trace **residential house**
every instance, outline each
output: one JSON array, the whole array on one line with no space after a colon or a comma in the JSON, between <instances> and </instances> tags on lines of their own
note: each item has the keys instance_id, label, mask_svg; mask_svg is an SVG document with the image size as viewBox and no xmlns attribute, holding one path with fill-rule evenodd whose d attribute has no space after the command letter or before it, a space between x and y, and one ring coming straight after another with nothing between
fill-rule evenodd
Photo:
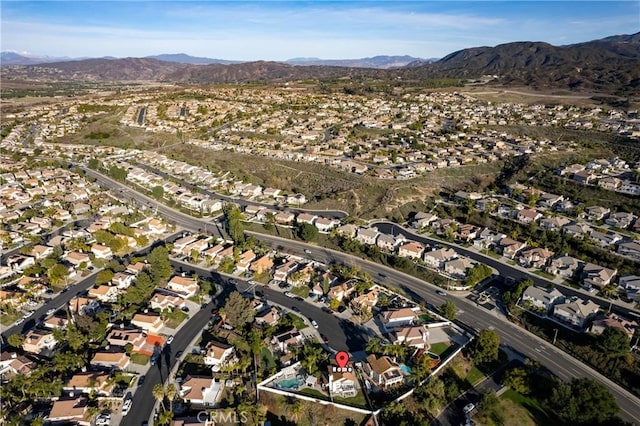
<instances>
[{"instance_id":1,"label":"residential house","mask_svg":"<svg viewBox=\"0 0 640 426\"><path fill-rule=\"evenodd\" d=\"M201 254L209 247L209 242L205 239L199 239L187 245L180 251L181 255L190 256L194 253Z\"/></svg>"},{"instance_id":2,"label":"residential house","mask_svg":"<svg viewBox=\"0 0 640 426\"><path fill-rule=\"evenodd\" d=\"M119 293L118 288L114 286L101 285L96 288L90 288L88 292L88 297L96 299L101 302L107 302L109 303L117 301Z\"/></svg>"},{"instance_id":3,"label":"residential house","mask_svg":"<svg viewBox=\"0 0 640 426\"><path fill-rule=\"evenodd\" d=\"M300 345L303 341L303 337L299 331L295 329L290 330L282 333L273 337L271 342L275 349L281 353L287 353L290 346L296 346Z\"/></svg>"},{"instance_id":4,"label":"residential house","mask_svg":"<svg viewBox=\"0 0 640 426\"><path fill-rule=\"evenodd\" d=\"M99 372L81 372L75 374L67 381L63 387L63 390L67 392L79 392L85 394L90 394L93 392L100 396L109 396L115 387L115 382L109 380L110 378L109 373Z\"/></svg>"},{"instance_id":5,"label":"residential house","mask_svg":"<svg viewBox=\"0 0 640 426\"><path fill-rule=\"evenodd\" d=\"M571 220L565 217L561 216L554 216L541 219L539 225L541 229L552 231L560 231L562 228L571 223Z\"/></svg>"},{"instance_id":6,"label":"residential house","mask_svg":"<svg viewBox=\"0 0 640 426\"><path fill-rule=\"evenodd\" d=\"M622 235L612 232L603 233L598 231L592 230L590 233L590 237L594 242L603 247L609 247L622 240L623 239Z\"/></svg>"},{"instance_id":7,"label":"residential house","mask_svg":"<svg viewBox=\"0 0 640 426\"><path fill-rule=\"evenodd\" d=\"M380 249L388 251L393 253L395 251L395 247L397 242L396 238L392 235L386 234L381 233L376 240L376 244Z\"/></svg>"},{"instance_id":8,"label":"residential house","mask_svg":"<svg viewBox=\"0 0 640 426\"><path fill-rule=\"evenodd\" d=\"M583 268L581 273L583 286L587 288L595 287L601 289L610 284L617 271L616 269L610 269L591 263L587 263Z\"/></svg>"},{"instance_id":9,"label":"residential house","mask_svg":"<svg viewBox=\"0 0 640 426\"><path fill-rule=\"evenodd\" d=\"M618 244L618 248L617 253L621 255L629 257L637 261L640 261L640 243L633 241L627 242Z\"/></svg>"},{"instance_id":10,"label":"residential house","mask_svg":"<svg viewBox=\"0 0 640 426\"><path fill-rule=\"evenodd\" d=\"M349 280L347 281L333 286L328 290L327 296L331 299L336 299L342 302L346 298L350 296L355 290L355 280Z\"/></svg>"},{"instance_id":11,"label":"residential house","mask_svg":"<svg viewBox=\"0 0 640 426\"><path fill-rule=\"evenodd\" d=\"M393 361L390 357L386 356L377 357L373 354L367 356L366 361L363 365L363 370L370 380L377 386L384 387L388 387L403 382L403 377L402 372L398 364Z\"/></svg>"},{"instance_id":12,"label":"residential house","mask_svg":"<svg viewBox=\"0 0 640 426\"><path fill-rule=\"evenodd\" d=\"M522 250L527 244L512 239L508 237L505 237L498 242L498 248L504 257L511 258L509 259L514 259L520 250Z\"/></svg>"},{"instance_id":13,"label":"residential house","mask_svg":"<svg viewBox=\"0 0 640 426\"><path fill-rule=\"evenodd\" d=\"M624 212L615 212L617 213L610 214L608 218L604 221L607 225L619 228L624 229L628 228L638 217L630 213Z\"/></svg>"},{"instance_id":14,"label":"residential house","mask_svg":"<svg viewBox=\"0 0 640 426\"><path fill-rule=\"evenodd\" d=\"M218 403L224 387L221 382L211 377L197 376L188 376L180 385L180 389L179 394L185 402L193 406L208 407L213 407Z\"/></svg>"},{"instance_id":15,"label":"residential house","mask_svg":"<svg viewBox=\"0 0 640 426\"><path fill-rule=\"evenodd\" d=\"M481 231L473 242L474 246L479 249L492 249L497 243L497 242L506 237L506 235L494 231L488 228Z\"/></svg>"},{"instance_id":16,"label":"residential house","mask_svg":"<svg viewBox=\"0 0 640 426\"><path fill-rule=\"evenodd\" d=\"M398 252L399 257L408 257L414 259L420 259L425 249L423 245L417 242L412 241L404 244L399 247Z\"/></svg>"},{"instance_id":17,"label":"residential house","mask_svg":"<svg viewBox=\"0 0 640 426\"><path fill-rule=\"evenodd\" d=\"M573 278L584 263L577 259L570 256L562 256L551 260L550 265L546 269L547 272L553 275L562 277L564 279L568 280Z\"/></svg>"},{"instance_id":18,"label":"residential house","mask_svg":"<svg viewBox=\"0 0 640 426\"><path fill-rule=\"evenodd\" d=\"M335 219L330 219L322 217L319 217L315 222L314 224L321 233L326 233L328 232L336 226L340 224L340 221Z\"/></svg>"},{"instance_id":19,"label":"residential house","mask_svg":"<svg viewBox=\"0 0 640 426\"><path fill-rule=\"evenodd\" d=\"M173 248L172 253L177 254L182 253L185 248L186 247L190 244L194 243L198 240L198 236L197 235L189 234L174 241L173 244Z\"/></svg>"},{"instance_id":20,"label":"residential house","mask_svg":"<svg viewBox=\"0 0 640 426\"><path fill-rule=\"evenodd\" d=\"M421 325L417 326L401 327L393 332L394 339L393 343L422 349L428 349L429 345L428 341L429 337L429 333L428 329Z\"/></svg>"},{"instance_id":21,"label":"residential house","mask_svg":"<svg viewBox=\"0 0 640 426\"><path fill-rule=\"evenodd\" d=\"M16 375L23 375L27 377L32 373L36 365L35 362L23 355L19 355L15 352L3 351L0 355L0 378L3 382L10 379Z\"/></svg>"},{"instance_id":22,"label":"residential house","mask_svg":"<svg viewBox=\"0 0 640 426\"><path fill-rule=\"evenodd\" d=\"M134 263L136 264L131 263L127 266L125 272L131 275L136 276L146 267L146 263L140 262Z\"/></svg>"},{"instance_id":23,"label":"residential house","mask_svg":"<svg viewBox=\"0 0 640 426\"><path fill-rule=\"evenodd\" d=\"M380 313L381 321L386 329L391 329L400 327L413 325L417 321L418 317L416 313L412 309L408 308L400 308L402 309L394 310L384 311Z\"/></svg>"},{"instance_id":24,"label":"residential house","mask_svg":"<svg viewBox=\"0 0 640 426\"><path fill-rule=\"evenodd\" d=\"M280 224L289 224L293 222L295 218L295 217L294 213L287 211L279 211L275 216L275 221Z\"/></svg>"},{"instance_id":25,"label":"residential house","mask_svg":"<svg viewBox=\"0 0 640 426\"><path fill-rule=\"evenodd\" d=\"M213 340L208 342L205 348L204 362L206 366L211 366L213 370L217 370L221 367L235 362L234 351L234 346Z\"/></svg>"},{"instance_id":26,"label":"residential house","mask_svg":"<svg viewBox=\"0 0 640 426\"><path fill-rule=\"evenodd\" d=\"M46 355L50 354L58 342L55 339L52 332L38 329L32 329L27 332L22 348L25 352L29 352L35 354L42 354Z\"/></svg>"},{"instance_id":27,"label":"residential house","mask_svg":"<svg viewBox=\"0 0 640 426\"><path fill-rule=\"evenodd\" d=\"M274 280L285 282L288 278L291 273L298 269L298 265L295 261L291 260L281 265L275 269L274 274Z\"/></svg>"},{"instance_id":28,"label":"residential house","mask_svg":"<svg viewBox=\"0 0 640 426\"><path fill-rule=\"evenodd\" d=\"M339 396L343 398L354 397L357 395L357 383L358 381L354 374L350 372L337 372L333 371L334 366L330 365L328 368L328 389L331 396Z\"/></svg>"},{"instance_id":29,"label":"residential house","mask_svg":"<svg viewBox=\"0 0 640 426\"><path fill-rule=\"evenodd\" d=\"M354 298L350 302L352 307L357 310L361 311L372 312L374 308L378 302L379 298L379 290L375 287L369 291Z\"/></svg>"},{"instance_id":30,"label":"residential house","mask_svg":"<svg viewBox=\"0 0 640 426\"><path fill-rule=\"evenodd\" d=\"M99 303L96 299L80 296L76 296L71 298L68 305L71 313L83 315L93 313L96 309L100 307Z\"/></svg>"},{"instance_id":31,"label":"residential house","mask_svg":"<svg viewBox=\"0 0 640 426\"><path fill-rule=\"evenodd\" d=\"M476 226L469 224L461 224L458 228L454 235L455 239L459 241L469 242L471 240L477 237L478 233L480 232L480 228Z\"/></svg>"},{"instance_id":32,"label":"residential house","mask_svg":"<svg viewBox=\"0 0 640 426\"><path fill-rule=\"evenodd\" d=\"M336 234L346 236L350 238L354 238L357 234L358 228L356 225L352 224L346 224L337 228L336 230Z\"/></svg>"},{"instance_id":33,"label":"residential house","mask_svg":"<svg viewBox=\"0 0 640 426\"><path fill-rule=\"evenodd\" d=\"M591 228L587 224L581 223L575 223L573 222L563 227L563 233L568 236L576 238L582 238L590 232Z\"/></svg>"},{"instance_id":34,"label":"residential house","mask_svg":"<svg viewBox=\"0 0 640 426\"><path fill-rule=\"evenodd\" d=\"M45 258L50 255L53 254L53 247L37 244L32 247L30 254L37 260Z\"/></svg>"},{"instance_id":35,"label":"residential house","mask_svg":"<svg viewBox=\"0 0 640 426\"><path fill-rule=\"evenodd\" d=\"M442 269L447 261L455 259L458 255L456 251L450 248L443 248L435 250L429 251L424 253L424 262L428 265L434 268Z\"/></svg>"},{"instance_id":36,"label":"residential house","mask_svg":"<svg viewBox=\"0 0 640 426\"><path fill-rule=\"evenodd\" d=\"M613 313L608 314L595 319L589 329L589 332L596 335L600 335L608 328L615 328L625 333L630 340L639 327L637 321L631 321Z\"/></svg>"},{"instance_id":37,"label":"residential house","mask_svg":"<svg viewBox=\"0 0 640 426\"><path fill-rule=\"evenodd\" d=\"M585 170L583 170L573 174L573 180L577 182L577 183L584 184L586 185L591 183L596 180L596 176Z\"/></svg>"},{"instance_id":38,"label":"residential house","mask_svg":"<svg viewBox=\"0 0 640 426\"><path fill-rule=\"evenodd\" d=\"M83 263L87 266L91 266L91 261L89 256L87 254L79 252L70 252L64 255L63 256L63 260L64 259L71 264L76 267L77 267Z\"/></svg>"},{"instance_id":39,"label":"residential house","mask_svg":"<svg viewBox=\"0 0 640 426\"><path fill-rule=\"evenodd\" d=\"M413 226L418 229L424 228L430 225L437 220L439 220L437 216L430 213L423 212L419 212L414 216Z\"/></svg>"},{"instance_id":40,"label":"residential house","mask_svg":"<svg viewBox=\"0 0 640 426\"><path fill-rule=\"evenodd\" d=\"M582 217L591 222L601 221L610 213L610 209L599 206L589 206L591 207L586 207Z\"/></svg>"},{"instance_id":41,"label":"residential house","mask_svg":"<svg viewBox=\"0 0 640 426\"><path fill-rule=\"evenodd\" d=\"M563 303L565 299L563 294L553 287L544 288L535 286L528 286L522 294L522 302L530 302L535 307L539 309L544 309L546 313L549 313L555 304Z\"/></svg>"},{"instance_id":42,"label":"residential house","mask_svg":"<svg viewBox=\"0 0 640 426\"><path fill-rule=\"evenodd\" d=\"M537 222L537 221L544 216L536 210L532 209L522 209L517 212L516 219L521 223L525 224L529 224L533 222Z\"/></svg>"},{"instance_id":43,"label":"residential house","mask_svg":"<svg viewBox=\"0 0 640 426\"><path fill-rule=\"evenodd\" d=\"M127 288L132 285L135 279L135 275L125 272L118 272L114 274L111 280L111 284L119 289L123 290ZM142 262L141 265L145 265Z\"/></svg>"},{"instance_id":44,"label":"residential house","mask_svg":"<svg viewBox=\"0 0 640 426\"><path fill-rule=\"evenodd\" d=\"M627 275L619 278L619 285L625 289L628 298L636 301L640 299L640 276L636 275Z\"/></svg>"},{"instance_id":45,"label":"residential house","mask_svg":"<svg viewBox=\"0 0 640 426\"><path fill-rule=\"evenodd\" d=\"M270 308L259 313L255 316L255 320L256 324L264 324L273 326L277 324L280 319L280 315L278 310L274 307Z\"/></svg>"},{"instance_id":46,"label":"residential house","mask_svg":"<svg viewBox=\"0 0 640 426\"><path fill-rule=\"evenodd\" d=\"M236 264L236 267L239 271L244 272L250 267L251 262L253 262L256 258L254 251L250 249L240 254L239 258Z\"/></svg>"},{"instance_id":47,"label":"residential house","mask_svg":"<svg viewBox=\"0 0 640 426\"><path fill-rule=\"evenodd\" d=\"M113 254L110 248L106 246L97 243L92 245L91 250L95 257L99 259L110 259L113 255Z\"/></svg>"},{"instance_id":48,"label":"residential house","mask_svg":"<svg viewBox=\"0 0 640 426\"><path fill-rule=\"evenodd\" d=\"M173 276L167 284L167 289L168 289L177 293L182 297L186 299L195 296L199 289L196 279L186 277L178 276Z\"/></svg>"},{"instance_id":49,"label":"residential house","mask_svg":"<svg viewBox=\"0 0 640 426\"><path fill-rule=\"evenodd\" d=\"M585 300L575 297L569 301L555 305L553 311L553 316L565 323L578 328L583 329L588 321L598 312L599 306L590 300Z\"/></svg>"},{"instance_id":50,"label":"residential house","mask_svg":"<svg viewBox=\"0 0 640 426\"><path fill-rule=\"evenodd\" d=\"M146 339L145 334L141 329L121 328L117 327L110 330L106 338L107 342L111 345L124 348L129 343L132 347L131 353L138 352L144 347Z\"/></svg>"},{"instance_id":51,"label":"residential house","mask_svg":"<svg viewBox=\"0 0 640 426\"><path fill-rule=\"evenodd\" d=\"M52 407L47 417L47 421L53 424L74 424L82 426L87 426L91 425L91 417L88 411L88 402L86 398L82 397L61 398L53 401Z\"/></svg>"},{"instance_id":52,"label":"residential house","mask_svg":"<svg viewBox=\"0 0 640 426\"><path fill-rule=\"evenodd\" d=\"M564 200L564 196L550 193L542 193L538 202L539 205L543 207L550 208L563 201Z\"/></svg>"},{"instance_id":53,"label":"residential house","mask_svg":"<svg viewBox=\"0 0 640 426\"><path fill-rule=\"evenodd\" d=\"M205 250L203 254L210 259L213 260L219 257L221 258L224 256L220 256L220 253L224 250L224 246L220 244L218 244Z\"/></svg>"},{"instance_id":54,"label":"residential house","mask_svg":"<svg viewBox=\"0 0 640 426\"><path fill-rule=\"evenodd\" d=\"M465 278L469 269L473 268L476 264L466 257L462 257L454 259L445 262L444 267L444 272L448 274L453 277L461 279Z\"/></svg>"},{"instance_id":55,"label":"residential house","mask_svg":"<svg viewBox=\"0 0 640 426\"><path fill-rule=\"evenodd\" d=\"M374 228L358 228L357 234L355 238L358 241L364 244L375 245L377 238L379 234L378 230Z\"/></svg>"},{"instance_id":56,"label":"residential house","mask_svg":"<svg viewBox=\"0 0 640 426\"><path fill-rule=\"evenodd\" d=\"M150 305L151 309L160 309L161 311L168 310L172 310L177 308L181 308L185 303L185 299L177 295L173 294L169 294L162 292L155 292L152 297L150 301Z\"/></svg>"},{"instance_id":57,"label":"residential house","mask_svg":"<svg viewBox=\"0 0 640 426\"><path fill-rule=\"evenodd\" d=\"M164 325L164 321L162 319L160 315L141 314L139 313L134 315L130 323L148 332L157 333L161 330Z\"/></svg>"},{"instance_id":58,"label":"residential house","mask_svg":"<svg viewBox=\"0 0 640 426\"><path fill-rule=\"evenodd\" d=\"M554 254L554 252L545 248L539 247L535 247L530 249L521 251L519 255L519 262L521 266L543 269L546 265L549 260Z\"/></svg>"},{"instance_id":59,"label":"residential house","mask_svg":"<svg viewBox=\"0 0 640 426\"><path fill-rule=\"evenodd\" d=\"M315 215L304 213L299 213L296 219L297 223L305 223L313 225L316 220L318 217Z\"/></svg>"},{"instance_id":60,"label":"residential house","mask_svg":"<svg viewBox=\"0 0 640 426\"><path fill-rule=\"evenodd\" d=\"M128 367L130 360L129 356L124 352L103 351L99 351L95 353L90 362L90 366L97 368L102 368L110 370L114 368L121 370L124 370Z\"/></svg>"},{"instance_id":61,"label":"residential house","mask_svg":"<svg viewBox=\"0 0 640 426\"><path fill-rule=\"evenodd\" d=\"M155 218L150 220L147 224L148 230L149 228L150 233L158 235L165 233L167 230L166 224L165 224L160 220Z\"/></svg>"},{"instance_id":62,"label":"residential house","mask_svg":"<svg viewBox=\"0 0 640 426\"><path fill-rule=\"evenodd\" d=\"M261 274L270 271L274 264L272 260L268 255L264 255L258 259L253 261L248 269L256 274Z\"/></svg>"}]
</instances>

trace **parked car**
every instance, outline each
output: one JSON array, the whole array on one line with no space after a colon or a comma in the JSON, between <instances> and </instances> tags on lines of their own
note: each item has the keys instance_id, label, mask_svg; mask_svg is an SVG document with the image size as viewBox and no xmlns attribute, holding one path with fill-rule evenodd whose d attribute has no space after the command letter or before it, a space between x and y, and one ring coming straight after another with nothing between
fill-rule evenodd
<instances>
[{"instance_id":1,"label":"parked car","mask_svg":"<svg viewBox=\"0 0 640 426\"><path fill-rule=\"evenodd\" d=\"M447 293L441 290L436 290L436 294L437 294L441 296L447 296Z\"/></svg>"},{"instance_id":2,"label":"parked car","mask_svg":"<svg viewBox=\"0 0 640 426\"><path fill-rule=\"evenodd\" d=\"M32 311L28 311L28 312L24 314L23 318L26 319L32 316L35 313Z\"/></svg>"},{"instance_id":3,"label":"parked car","mask_svg":"<svg viewBox=\"0 0 640 426\"><path fill-rule=\"evenodd\" d=\"M300 313L299 307L298 309L296 306L292 306L292 308L291 309L295 312Z\"/></svg>"},{"instance_id":4,"label":"parked car","mask_svg":"<svg viewBox=\"0 0 640 426\"><path fill-rule=\"evenodd\" d=\"M333 311L329 308L325 306L324 306L320 309L324 312L329 314L333 314Z\"/></svg>"},{"instance_id":5,"label":"parked car","mask_svg":"<svg viewBox=\"0 0 640 426\"><path fill-rule=\"evenodd\" d=\"M188 309L190 308L186 306L182 306L181 309L184 312L189 312L190 309ZM204 306L206 307L206 303Z\"/></svg>"},{"instance_id":6,"label":"parked car","mask_svg":"<svg viewBox=\"0 0 640 426\"><path fill-rule=\"evenodd\" d=\"M178 351L176 354L176 358L180 358L184 352L181 350L182 351Z\"/></svg>"},{"instance_id":7,"label":"parked car","mask_svg":"<svg viewBox=\"0 0 640 426\"><path fill-rule=\"evenodd\" d=\"M144 382L146 377L145 375L141 375L138 380L137 384L139 385L137 386L141 386Z\"/></svg>"},{"instance_id":8,"label":"parked car","mask_svg":"<svg viewBox=\"0 0 640 426\"><path fill-rule=\"evenodd\" d=\"M285 296L290 298L294 298L296 297L295 294L292 293L288 291L284 293Z\"/></svg>"},{"instance_id":9,"label":"parked car","mask_svg":"<svg viewBox=\"0 0 640 426\"><path fill-rule=\"evenodd\" d=\"M98 426L108 426L110 423L111 418L110 414L106 413L105 413L98 415L96 418L95 425Z\"/></svg>"},{"instance_id":10,"label":"parked car","mask_svg":"<svg viewBox=\"0 0 640 426\"><path fill-rule=\"evenodd\" d=\"M468 403L463 409L464 414L468 414L475 409L475 405L472 403Z\"/></svg>"},{"instance_id":11,"label":"parked car","mask_svg":"<svg viewBox=\"0 0 640 426\"><path fill-rule=\"evenodd\" d=\"M17 326L21 324L25 321L25 318L19 318L19 319L15 321L14 325Z\"/></svg>"},{"instance_id":12,"label":"parked car","mask_svg":"<svg viewBox=\"0 0 640 426\"><path fill-rule=\"evenodd\" d=\"M166 343L167 344L171 344L173 342L174 338L174 337L175 336L171 335L167 338Z\"/></svg>"},{"instance_id":13,"label":"parked car","mask_svg":"<svg viewBox=\"0 0 640 426\"><path fill-rule=\"evenodd\" d=\"M326 335L322 334L320 335L324 343L329 343L329 340Z\"/></svg>"},{"instance_id":14,"label":"parked car","mask_svg":"<svg viewBox=\"0 0 640 426\"><path fill-rule=\"evenodd\" d=\"M47 310L46 315L47 316L54 314L56 311L56 309L54 308L50 308L52 309Z\"/></svg>"},{"instance_id":15,"label":"parked car","mask_svg":"<svg viewBox=\"0 0 640 426\"><path fill-rule=\"evenodd\" d=\"M125 400L122 406L121 412L123 416L126 416L129 412L131 408L132 404L132 400L130 397L129 399L125 399Z\"/></svg>"},{"instance_id":16,"label":"parked car","mask_svg":"<svg viewBox=\"0 0 640 426\"><path fill-rule=\"evenodd\" d=\"M312 326L316 329L318 329L319 325L318 327L318 324L315 320L311 319L311 321L310 321Z\"/></svg>"},{"instance_id":17,"label":"parked car","mask_svg":"<svg viewBox=\"0 0 640 426\"><path fill-rule=\"evenodd\" d=\"M304 252L307 254L311 254L311 251L309 249L305 249Z\"/></svg>"}]
</instances>

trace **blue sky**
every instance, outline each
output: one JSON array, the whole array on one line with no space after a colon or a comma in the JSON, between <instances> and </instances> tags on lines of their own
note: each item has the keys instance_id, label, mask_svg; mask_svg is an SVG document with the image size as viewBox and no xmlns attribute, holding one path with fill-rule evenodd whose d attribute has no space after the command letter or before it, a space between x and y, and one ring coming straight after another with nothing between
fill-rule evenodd
<instances>
[{"instance_id":1,"label":"blue sky","mask_svg":"<svg viewBox=\"0 0 640 426\"><path fill-rule=\"evenodd\" d=\"M111 56L122 57L184 52L190 55L239 60L282 60L294 57L349 58L379 55L409 55L426 58L439 57L463 48L525 40L544 41L558 45L590 40L616 34L628 34L640 31L640 1L551 1L463 2L411 1L407 2L297 1L226 2L216 1L107 1L23 1L1 0L1 49L54 56L87 57Z\"/></svg>"}]
</instances>

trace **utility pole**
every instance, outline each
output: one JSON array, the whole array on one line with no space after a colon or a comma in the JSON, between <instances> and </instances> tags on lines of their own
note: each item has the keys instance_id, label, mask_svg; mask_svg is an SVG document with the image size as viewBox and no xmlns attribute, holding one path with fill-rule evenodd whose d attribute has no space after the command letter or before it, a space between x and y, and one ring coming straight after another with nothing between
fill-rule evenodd
<instances>
[{"instance_id":1,"label":"utility pole","mask_svg":"<svg viewBox=\"0 0 640 426\"><path fill-rule=\"evenodd\" d=\"M557 344L556 343L557 336L558 332L558 328L555 328L555 331L553 341L553 345Z\"/></svg>"}]
</instances>

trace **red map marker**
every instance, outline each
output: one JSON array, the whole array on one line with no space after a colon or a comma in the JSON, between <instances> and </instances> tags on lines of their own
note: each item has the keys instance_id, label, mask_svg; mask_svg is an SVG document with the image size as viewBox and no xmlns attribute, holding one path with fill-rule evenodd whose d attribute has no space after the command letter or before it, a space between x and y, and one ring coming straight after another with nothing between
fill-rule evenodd
<instances>
[{"instance_id":1,"label":"red map marker","mask_svg":"<svg viewBox=\"0 0 640 426\"><path fill-rule=\"evenodd\" d=\"M341 369L345 368L345 367L349 360L349 356L347 352L343 351L339 351L335 356L335 359L338 365Z\"/></svg>"}]
</instances>

